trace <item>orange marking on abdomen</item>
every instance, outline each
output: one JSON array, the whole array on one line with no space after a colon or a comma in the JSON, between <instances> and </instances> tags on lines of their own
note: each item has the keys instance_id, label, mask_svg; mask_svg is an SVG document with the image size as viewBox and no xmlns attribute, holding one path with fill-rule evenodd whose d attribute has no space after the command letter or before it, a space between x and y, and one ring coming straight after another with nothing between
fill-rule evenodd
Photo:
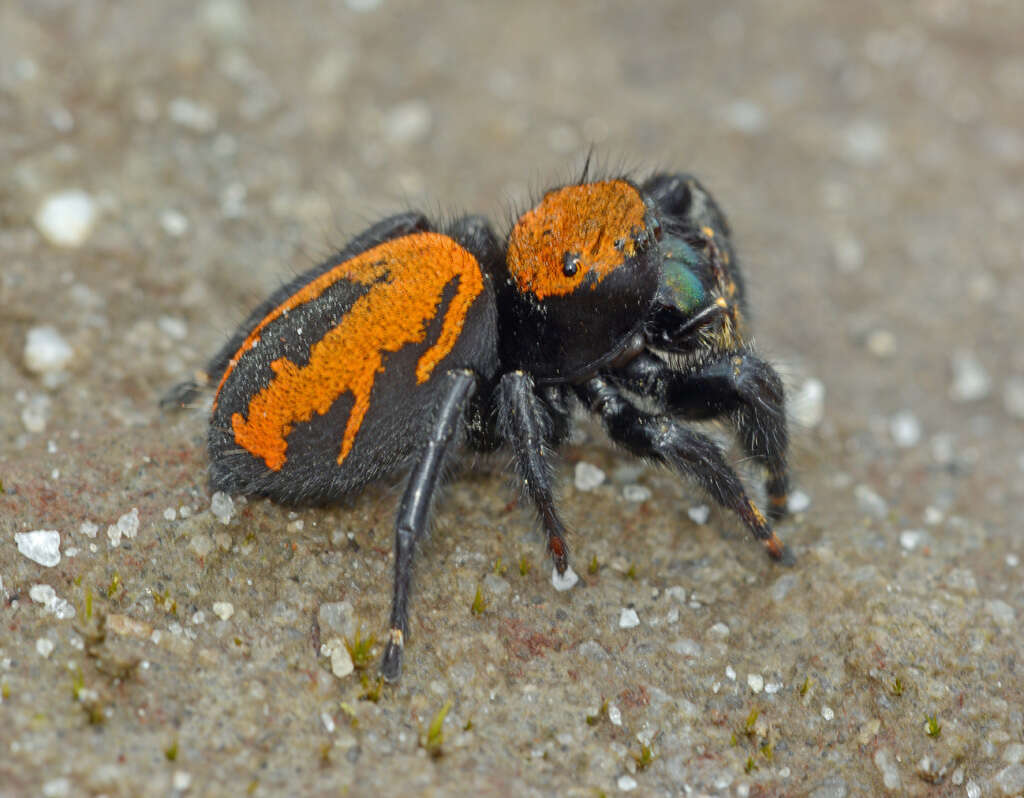
<instances>
[{"instance_id":1,"label":"orange marking on abdomen","mask_svg":"<svg viewBox=\"0 0 1024 798\"><path fill-rule=\"evenodd\" d=\"M309 421L316 414L325 414L339 397L350 391L355 399L342 437L338 462L340 466L350 452L368 409L376 374L384 370L383 356L424 340L430 321L435 319L444 289L454 278L458 280L457 292L447 309L438 340L420 357L416 369L417 384L422 384L456 343L471 304L483 290L483 278L477 259L451 239L438 233L419 233L386 242L339 265L308 284L273 311L253 330L232 361L237 363L264 327L298 305L317 299L331 284L343 280L370 286L369 291L357 300L337 325L311 346L308 363L301 367L283 357L272 362L274 377L268 386L249 401L247 417L235 412L231 418L236 442L276 471L287 461L287 439L295 424ZM222 385L233 366L226 371Z\"/></svg>"},{"instance_id":2,"label":"orange marking on abdomen","mask_svg":"<svg viewBox=\"0 0 1024 798\"><path fill-rule=\"evenodd\" d=\"M639 192L625 180L611 180L570 186L549 192L535 208L520 217L510 236L507 259L509 271L520 291L533 293L539 299L570 294L592 273L598 282L624 263L626 258L635 254L634 234L645 227L646 208ZM562 269L566 252L579 254L579 267L574 275L566 275Z\"/></svg>"}]
</instances>

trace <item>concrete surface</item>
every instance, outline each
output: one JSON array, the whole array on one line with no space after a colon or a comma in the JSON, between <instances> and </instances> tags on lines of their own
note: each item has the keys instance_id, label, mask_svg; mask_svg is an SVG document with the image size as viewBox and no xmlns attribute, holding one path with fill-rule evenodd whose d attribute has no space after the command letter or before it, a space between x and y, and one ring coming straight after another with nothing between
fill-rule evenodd
<instances>
[{"instance_id":1,"label":"concrete surface","mask_svg":"<svg viewBox=\"0 0 1024 798\"><path fill-rule=\"evenodd\" d=\"M614 795L1004 796L1024 794L1022 501L1024 497L1024 54L1024 5L1016 1L532 3L344 2L150 4L48 0L0 5L0 795ZM591 143L607 163L698 172L730 212L752 291L760 348L788 374L797 421L792 461L802 509L778 529L800 558L789 570L770 563L731 516L713 509L703 524L698 490L614 450L592 424L564 452L559 486L580 585L557 593L529 512L517 505L501 457L465 470L448 492L419 559L409 658L401 686L375 691L329 652L358 629L380 636L387 620L394 485L376 485L349 507L295 512L263 502L212 502L205 482L204 413L161 414L157 397L202 364L257 299L382 214L411 205L442 213L473 209L503 222L537 190L574 174ZM58 531L61 560L49 568L20 553L14 534ZM607 479L589 492L575 487L575 463L600 467ZM448 701L440 746L428 727ZM478 587L486 608L470 611Z\"/></svg>"}]
</instances>

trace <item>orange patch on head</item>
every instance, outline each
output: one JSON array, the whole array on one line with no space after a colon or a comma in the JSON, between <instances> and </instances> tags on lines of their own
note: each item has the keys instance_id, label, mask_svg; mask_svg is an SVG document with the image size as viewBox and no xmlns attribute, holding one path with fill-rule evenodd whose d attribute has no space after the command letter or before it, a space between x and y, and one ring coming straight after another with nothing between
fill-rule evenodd
<instances>
[{"instance_id":1,"label":"orange patch on head","mask_svg":"<svg viewBox=\"0 0 1024 798\"><path fill-rule=\"evenodd\" d=\"M645 228L645 205L637 189L621 179L565 187L549 192L538 205L519 219L510 235L507 258L508 268L520 291L532 293L539 299L570 294L590 275L599 282L635 254L634 234ZM564 269L566 253L578 258L576 272L568 276Z\"/></svg>"},{"instance_id":2,"label":"orange patch on head","mask_svg":"<svg viewBox=\"0 0 1024 798\"><path fill-rule=\"evenodd\" d=\"M339 465L347 458L368 408L376 374L384 370L383 356L424 340L430 322L435 318L446 286L457 278L457 292L447 309L438 340L420 357L416 369L416 382L421 385L454 346L470 306L483 289L483 275L476 259L449 237L435 233L420 233L385 242L339 265L309 283L266 316L243 343L221 381L221 385L267 325L301 304L315 300L340 279L369 286L369 291L357 300L337 325L311 346L308 363L301 367L284 357L270 363L274 376L269 385L249 401L247 417L235 412L231 418L236 442L276 471L286 463L287 439L295 424L308 421L316 414L325 414L339 397L350 392L355 399L340 444Z\"/></svg>"}]
</instances>

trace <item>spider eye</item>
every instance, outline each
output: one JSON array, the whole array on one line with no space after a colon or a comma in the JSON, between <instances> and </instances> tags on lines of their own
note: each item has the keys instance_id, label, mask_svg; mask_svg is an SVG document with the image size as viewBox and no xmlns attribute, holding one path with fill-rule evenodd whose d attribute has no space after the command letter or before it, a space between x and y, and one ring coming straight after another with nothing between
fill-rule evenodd
<instances>
[{"instance_id":1,"label":"spider eye","mask_svg":"<svg viewBox=\"0 0 1024 798\"><path fill-rule=\"evenodd\" d=\"M566 252L563 261L563 274L567 277L572 277L577 273L580 265L580 256L578 253Z\"/></svg>"},{"instance_id":2,"label":"spider eye","mask_svg":"<svg viewBox=\"0 0 1024 798\"><path fill-rule=\"evenodd\" d=\"M706 295L704 287L694 270L700 261L696 252L683 241L671 238L663 248L665 256L663 261L661 283L659 289L659 295L663 303L686 313L696 310L705 300Z\"/></svg>"}]
</instances>

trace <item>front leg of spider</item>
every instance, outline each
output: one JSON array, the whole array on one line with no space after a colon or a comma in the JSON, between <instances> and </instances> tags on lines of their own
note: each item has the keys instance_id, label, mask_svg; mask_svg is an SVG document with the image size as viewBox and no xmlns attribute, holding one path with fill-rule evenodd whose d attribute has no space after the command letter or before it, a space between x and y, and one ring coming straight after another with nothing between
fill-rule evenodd
<instances>
[{"instance_id":1,"label":"front leg of spider","mask_svg":"<svg viewBox=\"0 0 1024 798\"><path fill-rule=\"evenodd\" d=\"M789 480L786 459L788 439L783 383L772 367L748 351L727 353L688 372L677 371L662 359L650 353L640 355L614 373L615 382L630 391L653 399L669 413L691 420L701 420L726 416L733 424L745 453L759 461L768 471L765 485L768 501L768 517L776 521L786 513Z\"/></svg>"},{"instance_id":2,"label":"front leg of spider","mask_svg":"<svg viewBox=\"0 0 1024 798\"><path fill-rule=\"evenodd\" d=\"M408 631L408 605L414 554L417 543L422 537L427 525L430 507L445 460L456 439L456 433L466 405L475 390L476 378L470 371L453 371L445 375L446 386L442 390L430 433L411 472L400 504L395 527L395 559L394 588L389 637L381 665L381 674L388 682L396 682L400 678L405 641Z\"/></svg>"},{"instance_id":3,"label":"front leg of spider","mask_svg":"<svg viewBox=\"0 0 1024 798\"><path fill-rule=\"evenodd\" d=\"M635 454L660 462L697 479L710 496L720 504L736 513L772 558L788 564L793 562L792 554L773 531L766 518L749 498L738 476L725 460L718 446L704 435L687 429L671 416L646 413L632 404L604 377L595 377L576 387L579 397L592 411L600 415L611 439Z\"/></svg>"},{"instance_id":4,"label":"front leg of spider","mask_svg":"<svg viewBox=\"0 0 1024 798\"><path fill-rule=\"evenodd\" d=\"M560 576L564 576L568 567L568 551L564 537L565 529L556 509L551 486L551 467L544 452L549 444L552 423L542 402L535 392L534 379L520 371L506 373L501 379L498 387L499 429L502 436L512 447L517 470L527 492L536 505L547 539L547 546L556 570Z\"/></svg>"}]
</instances>

